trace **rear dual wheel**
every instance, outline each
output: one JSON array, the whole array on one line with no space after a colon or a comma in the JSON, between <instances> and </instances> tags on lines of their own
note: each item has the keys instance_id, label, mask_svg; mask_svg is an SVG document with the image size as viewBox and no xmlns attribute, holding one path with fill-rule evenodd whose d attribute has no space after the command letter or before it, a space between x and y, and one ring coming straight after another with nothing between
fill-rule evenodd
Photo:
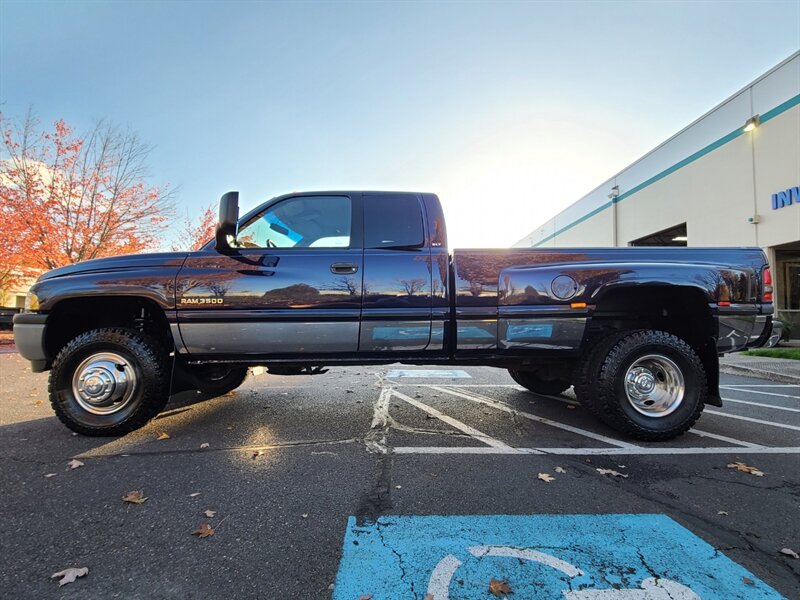
<instances>
[{"instance_id":1,"label":"rear dual wheel","mask_svg":"<svg viewBox=\"0 0 800 600\"><path fill-rule=\"evenodd\" d=\"M576 395L583 406L592 414L616 430L632 437L650 441L670 440L691 429L703 411L707 392L706 374L699 356L684 340L666 332L654 330L637 330L617 333L597 342L580 363L577 376Z\"/></svg>"}]
</instances>

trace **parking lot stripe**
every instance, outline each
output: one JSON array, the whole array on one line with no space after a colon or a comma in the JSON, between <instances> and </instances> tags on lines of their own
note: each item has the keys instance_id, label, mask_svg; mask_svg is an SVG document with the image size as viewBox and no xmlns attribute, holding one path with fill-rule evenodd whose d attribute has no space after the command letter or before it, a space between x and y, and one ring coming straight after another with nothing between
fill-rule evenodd
<instances>
[{"instance_id":1,"label":"parking lot stripe","mask_svg":"<svg viewBox=\"0 0 800 600\"><path fill-rule=\"evenodd\" d=\"M773 387L780 388L785 387L796 388L798 384L725 384L720 386L724 388L736 388L759 387L766 387L770 388Z\"/></svg>"},{"instance_id":2,"label":"parking lot stripe","mask_svg":"<svg viewBox=\"0 0 800 600\"><path fill-rule=\"evenodd\" d=\"M787 407L779 406L768 404L728 398L721 398L726 402L730 402L772 409L781 410L798 413L800 413L800 409Z\"/></svg>"},{"instance_id":3,"label":"parking lot stripe","mask_svg":"<svg viewBox=\"0 0 800 600\"><path fill-rule=\"evenodd\" d=\"M479 447L426 446L413 446L411 447L397 447L393 448L393 452L399 454L462 454L467 455L472 454L489 455L496 454L500 455L519 454L545 454L545 452L530 448L515 448L511 447L501 448L483 446Z\"/></svg>"},{"instance_id":4,"label":"parking lot stripe","mask_svg":"<svg viewBox=\"0 0 800 600\"><path fill-rule=\"evenodd\" d=\"M765 446L735 439L730 437L693 428L688 431L699 436L718 440L746 447L756 448Z\"/></svg>"},{"instance_id":5,"label":"parking lot stripe","mask_svg":"<svg viewBox=\"0 0 800 600\"><path fill-rule=\"evenodd\" d=\"M672 447L666 446L623 448L535 448L523 447L506 449L486 447L440 447L396 447L392 449L395 454L464 454L501 455L516 454L581 456L600 455L683 455L706 454L722 455L777 454L800 454L800 447Z\"/></svg>"},{"instance_id":6,"label":"parking lot stripe","mask_svg":"<svg viewBox=\"0 0 800 600\"><path fill-rule=\"evenodd\" d=\"M731 391L740 392L752 393L757 394L774 396L787 398L794 399L800 399L800 396L781 394L773 392L767 392L756 390L750 390L746 389L734 388L727 386L720 386L721 389L726 389Z\"/></svg>"},{"instance_id":7,"label":"parking lot stripe","mask_svg":"<svg viewBox=\"0 0 800 600\"><path fill-rule=\"evenodd\" d=\"M494 448L499 448L507 450L511 453L515 452L514 448L500 441L449 416L444 414L432 407L393 389L392 395L439 419L449 425Z\"/></svg>"},{"instance_id":8,"label":"parking lot stripe","mask_svg":"<svg viewBox=\"0 0 800 600\"><path fill-rule=\"evenodd\" d=\"M459 391L442 386L431 386L431 388L443 393L446 393L486 405L509 413L518 415L530 420L558 428L603 442L615 446L630 448L636 448L637 446L589 431L568 425L511 407L500 401L477 394L474 392Z\"/></svg>"},{"instance_id":9,"label":"parking lot stripe","mask_svg":"<svg viewBox=\"0 0 800 600\"><path fill-rule=\"evenodd\" d=\"M796 431L800 431L800 426L796 426L783 423L779 423L750 417L706 409L704 413L741 420L782 428L788 429Z\"/></svg>"}]
</instances>

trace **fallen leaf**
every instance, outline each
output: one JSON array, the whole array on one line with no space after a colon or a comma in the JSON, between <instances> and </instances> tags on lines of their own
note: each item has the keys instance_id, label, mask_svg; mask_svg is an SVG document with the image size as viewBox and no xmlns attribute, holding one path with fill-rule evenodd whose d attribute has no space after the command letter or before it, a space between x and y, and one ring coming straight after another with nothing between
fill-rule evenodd
<instances>
[{"instance_id":1,"label":"fallen leaf","mask_svg":"<svg viewBox=\"0 0 800 600\"><path fill-rule=\"evenodd\" d=\"M51 579L56 578L61 578L58 583L61 586L74 582L78 577L82 577L88 574L88 567L84 567L82 568L68 568L51 575Z\"/></svg>"},{"instance_id":2,"label":"fallen leaf","mask_svg":"<svg viewBox=\"0 0 800 600\"><path fill-rule=\"evenodd\" d=\"M728 516L729 513L726 511L718 511L717 514L719 515Z\"/></svg>"},{"instance_id":3,"label":"fallen leaf","mask_svg":"<svg viewBox=\"0 0 800 600\"><path fill-rule=\"evenodd\" d=\"M554 468L554 471L557 473L563 474L567 471L563 468L559 466L558 466Z\"/></svg>"},{"instance_id":4,"label":"fallen leaf","mask_svg":"<svg viewBox=\"0 0 800 600\"><path fill-rule=\"evenodd\" d=\"M209 537L214 535L215 531L210 524L206 523L202 523L196 530L192 532L192 535L196 535L199 538L204 538Z\"/></svg>"},{"instance_id":5,"label":"fallen leaf","mask_svg":"<svg viewBox=\"0 0 800 600\"><path fill-rule=\"evenodd\" d=\"M49 478L53 477L57 475L56 473L49 473L44 475L45 478Z\"/></svg>"},{"instance_id":6,"label":"fallen leaf","mask_svg":"<svg viewBox=\"0 0 800 600\"><path fill-rule=\"evenodd\" d=\"M140 504L144 503L147 499L143 494L142 489L137 491L129 491L126 495L122 497L123 502L131 503L136 504Z\"/></svg>"},{"instance_id":7,"label":"fallen leaf","mask_svg":"<svg viewBox=\"0 0 800 600\"><path fill-rule=\"evenodd\" d=\"M614 470L608 469L596 468L596 471L604 475L610 475L616 477L628 478L629 476L628 474L624 474Z\"/></svg>"},{"instance_id":8,"label":"fallen leaf","mask_svg":"<svg viewBox=\"0 0 800 600\"><path fill-rule=\"evenodd\" d=\"M73 459L67 463L70 469L76 469L81 467L84 466L84 463L76 459Z\"/></svg>"},{"instance_id":9,"label":"fallen leaf","mask_svg":"<svg viewBox=\"0 0 800 600\"><path fill-rule=\"evenodd\" d=\"M202 493L198 492L193 493L189 494L189 497L196 497L200 495Z\"/></svg>"},{"instance_id":10,"label":"fallen leaf","mask_svg":"<svg viewBox=\"0 0 800 600\"><path fill-rule=\"evenodd\" d=\"M496 597L500 598L504 594L513 593L511 589L506 581L498 580L491 578L489 585L489 592Z\"/></svg>"},{"instance_id":11,"label":"fallen leaf","mask_svg":"<svg viewBox=\"0 0 800 600\"><path fill-rule=\"evenodd\" d=\"M568 404L570 405L566 405L567 409L574 410L576 407L574 405Z\"/></svg>"},{"instance_id":12,"label":"fallen leaf","mask_svg":"<svg viewBox=\"0 0 800 600\"><path fill-rule=\"evenodd\" d=\"M755 582L751 579L745 576L744 575L741 579L742 581L745 585L754 586L755 584Z\"/></svg>"},{"instance_id":13,"label":"fallen leaf","mask_svg":"<svg viewBox=\"0 0 800 600\"><path fill-rule=\"evenodd\" d=\"M166 432L162 432L164 431L158 433L157 441L158 440L170 439L172 437Z\"/></svg>"},{"instance_id":14,"label":"fallen leaf","mask_svg":"<svg viewBox=\"0 0 800 600\"><path fill-rule=\"evenodd\" d=\"M305 519L306 518L308 518L308 513L304 513L300 516Z\"/></svg>"},{"instance_id":15,"label":"fallen leaf","mask_svg":"<svg viewBox=\"0 0 800 600\"><path fill-rule=\"evenodd\" d=\"M208 518L212 518L215 516L217 511L210 510L206 510L205 512L204 510L204 515L208 517Z\"/></svg>"},{"instance_id":16,"label":"fallen leaf","mask_svg":"<svg viewBox=\"0 0 800 600\"><path fill-rule=\"evenodd\" d=\"M402 486L400 485L396 485L395 488L398 489L402 489Z\"/></svg>"},{"instance_id":17,"label":"fallen leaf","mask_svg":"<svg viewBox=\"0 0 800 600\"><path fill-rule=\"evenodd\" d=\"M539 473L538 475L538 479L548 483L554 481L555 478L549 474L545 473Z\"/></svg>"},{"instance_id":18,"label":"fallen leaf","mask_svg":"<svg viewBox=\"0 0 800 600\"><path fill-rule=\"evenodd\" d=\"M201 449L208 448L210 447L210 444L208 443L202 443L200 446Z\"/></svg>"},{"instance_id":19,"label":"fallen leaf","mask_svg":"<svg viewBox=\"0 0 800 600\"><path fill-rule=\"evenodd\" d=\"M359 600L370 600L373 598L373 594L367 594L359 596Z\"/></svg>"},{"instance_id":20,"label":"fallen leaf","mask_svg":"<svg viewBox=\"0 0 800 600\"><path fill-rule=\"evenodd\" d=\"M758 469L758 468L750 466L740 462L736 462L727 465L728 468L736 469L740 471L748 473L756 476L761 477L766 474Z\"/></svg>"},{"instance_id":21,"label":"fallen leaf","mask_svg":"<svg viewBox=\"0 0 800 600\"><path fill-rule=\"evenodd\" d=\"M798 553L793 550L789 548L781 548L780 553L791 557L795 559L800 559L800 555L798 555Z\"/></svg>"},{"instance_id":22,"label":"fallen leaf","mask_svg":"<svg viewBox=\"0 0 800 600\"><path fill-rule=\"evenodd\" d=\"M423 600L434 600L434 598L433 594L426 594Z\"/></svg>"},{"instance_id":23,"label":"fallen leaf","mask_svg":"<svg viewBox=\"0 0 800 600\"><path fill-rule=\"evenodd\" d=\"M252 454L252 459L254 460L258 457L264 454L264 451L262 450L257 450L259 451L254 451Z\"/></svg>"}]
</instances>

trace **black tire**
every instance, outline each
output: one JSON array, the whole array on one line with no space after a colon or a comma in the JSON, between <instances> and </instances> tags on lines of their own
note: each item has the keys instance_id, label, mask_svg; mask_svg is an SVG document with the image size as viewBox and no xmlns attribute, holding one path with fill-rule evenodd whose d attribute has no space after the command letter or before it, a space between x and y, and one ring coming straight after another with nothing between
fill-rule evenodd
<instances>
[{"instance_id":1,"label":"black tire","mask_svg":"<svg viewBox=\"0 0 800 600\"><path fill-rule=\"evenodd\" d=\"M143 426L163 409L169 397L170 356L152 337L136 330L117 328L104 328L87 331L73 339L62 348L54 360L49 380L49 395L51 404L58 418L71 430L87 436L116 436L123 435ZM99 407L111 411L106 414L96 414L85 407L92 403L80 399L73 387L73 377L83 362L104 353L115 355L124 361L115 368L125 374L128 383L133 382L124 400L119 400L119 408Z\"/></svg>"},{"instance_id":2,"label":"black tire","mask_svg":"<svg viewBox=\"0 0 800 600\"><path fill-rule=\"evenodd\" d=\"M248 367L223 367L216 365L200 366L193 368L192 372L197 382L197 388L200 392L214 397L223 395L239 387L244 381L248 373Z\"/></svg>"},{"instance_id":3,"label":"black tire","mask_svg":"<svg viewBox=\"0 0 800 600\"><path fill-rule=\"evenodd\" d=\"M613 335L601 341L589 353L580 366L577 393L579 400L591 413L616 430L633 438L649 441L660 441L672 439L684 433L692 427L703 411L707 394L707 379L701 360L692 348L685 341L667 332L652 330L636 330ZM638 361L654 356L683 380L683 392L679 400L673 403L674 408L656 417L657 411L635 403L626 391L626 373ZM655 371L656 379L664 376Z\"/></svg>"},{"instance_id":4,"label":"black tire","mask_svg":"<svg viewBox=\"0 0 800 600\"><path fill-rule=\"evenodd\" d=\"M544 379L538 376L537 372L520 370L509 369L509 374L515 382L532 392L545 395L558 395L572 386L570 382L558 379Z\"/></svg>"}]
</instances>

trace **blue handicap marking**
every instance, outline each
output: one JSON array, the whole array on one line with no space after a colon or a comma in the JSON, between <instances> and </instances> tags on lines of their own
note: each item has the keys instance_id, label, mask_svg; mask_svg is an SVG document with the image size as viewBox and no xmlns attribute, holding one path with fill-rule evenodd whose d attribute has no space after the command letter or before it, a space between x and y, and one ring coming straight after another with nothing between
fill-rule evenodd
<instances>
[{"instance_id":1,"label":"blue handicap marking","mask_svg":"<svg viewBox=\"0 0 800 600\"><path fill-rule=\"evenodd\" d=\"M506 581L513 594L511 600L732 600L780 599L784 597L735 562L665 515L644 514L640 515L577 515L381 516L377 521L360 524L350 516L344 540L343 554L333 591L333 600L354 600L371 595L372 600L422 600L428 594L435 600L488 600L490 580Z\"/></svg>"}]
</instances>

